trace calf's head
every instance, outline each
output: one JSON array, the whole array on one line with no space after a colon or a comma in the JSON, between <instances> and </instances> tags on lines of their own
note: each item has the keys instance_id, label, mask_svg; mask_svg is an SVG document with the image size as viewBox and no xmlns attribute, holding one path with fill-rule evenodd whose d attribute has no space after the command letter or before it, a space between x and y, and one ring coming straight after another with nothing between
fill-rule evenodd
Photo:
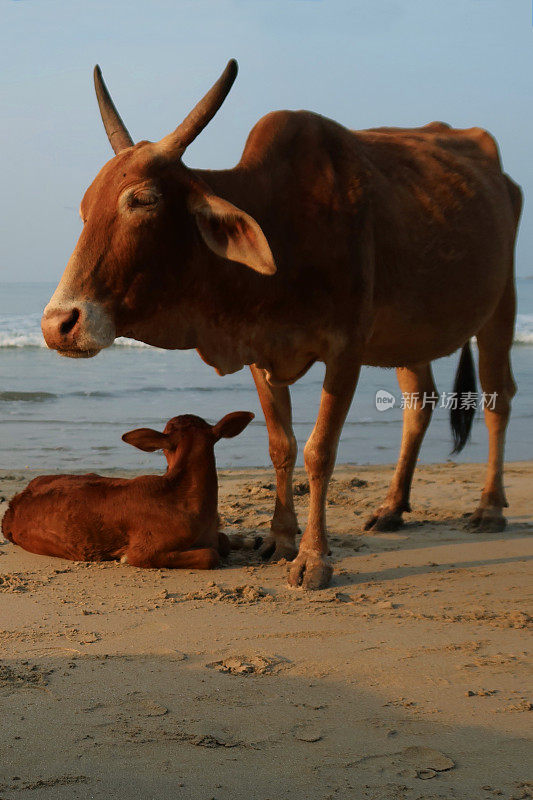
<instances>
[{"instance_id":1,"label":"calf's head","mask_svg":"<svg viewBox=\"0 0 533 800\"><path fill-rule=\"evenodd\" d=\"M216 425L211 425L198 416L188 414L175 417L168 421L162 433L149 428L136 429L126 433L122 436L122 440L146 452L162 450L167 460L169 473L182 456L193 451L203 453L212 451L217 441L222 438L233 438L242 432L255 416L252 412L238 411L227 414Z\"/></svg>"},{"instance_id":2,"label":"calf's head","mask_svg":"<svg viewBox=\"0 0 533 800\"><path fill-rule=\"evenodd\" d=\"M110 97L98 67L95 68L95 87L105 129L116 156L102 168L86 192L80 207L83 230L59 284L42 316L42 330L48 346L63 355L74 357L90 357L112 344L116 336L126 335L159 344L164 312L170 301L177 302L183 289L193 281L195 268L213 253L218 257L237 262L259 273L270 275L277 271L268 243L258 223L242 210L212 192L202 179L183 164L181 159L185 150L218 111L237 75L237 63L231 60L220 78L174 132L156 143L145 141L134 144ZM190 346L185 341L161 346Z\"/></svg>"}]
</instances>

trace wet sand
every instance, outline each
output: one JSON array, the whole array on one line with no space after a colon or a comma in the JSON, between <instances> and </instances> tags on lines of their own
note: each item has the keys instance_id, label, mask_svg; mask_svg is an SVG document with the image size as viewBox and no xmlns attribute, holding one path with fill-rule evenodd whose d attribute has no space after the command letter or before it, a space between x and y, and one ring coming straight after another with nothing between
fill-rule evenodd
<instances>
[{"instance_id":1,"label":"wet sand","mask_svg":"<svg viewBox=\"0 0 533 800\"><path fill-rule=\"evenodd\" d=\"M499 535L465 531L463 514L476 508L484 466L443 464L421 467L416 475L408 523L399 533L362 534L363 519L383 500L392 467L338 467L331 487L328 514L335 573L332 588L314 594L286 588L286 565L262 565L254 551L235 551L225 567L212 572L141 570L117 564L83 564L35 556L7 543L0 545L0 701L3 715L0 742L0 799L62 800L67 798L189 800L345 800L440 800L532 797L528 728L532 718L528 591L531 585L533 461L507 465L508 529ZM226 532L253 536L267 532L273 504L271 472L264 470L221 472L220 509ZM0 480L0 497L8 499L34 476L27 472L6 474ZM297 474L297 502L302 523L307 509L305 475Z\"/></svg>"}]
</instances>

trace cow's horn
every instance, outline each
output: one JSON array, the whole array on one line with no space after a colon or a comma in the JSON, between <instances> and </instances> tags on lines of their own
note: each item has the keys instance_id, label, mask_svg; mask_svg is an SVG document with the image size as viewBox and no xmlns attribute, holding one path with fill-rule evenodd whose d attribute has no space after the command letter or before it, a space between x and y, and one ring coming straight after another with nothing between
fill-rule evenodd
<instances>
[{"instance_id":1,"label":"cow's horn","mask_svg":"<svg viewBox=\"0 0 533 800\"><path fill-rule=\"evenodd\" d=\"M222 74L212 87L187 116L174 132L163 138L160 143L163 148L170 151L173 155L180 156L212 119L221 106L229 92L237 76L238 68L237 61L231 58Z\"/></svg>"},{"instance_id":2,"label":"cow's horn","mask_svg":"<svg viewBox=\"0 0 533 800\"><path fill-rule=\"evenodd\" d=\"M94 69L94 83L99 107L103 123L112 148L116 154L133 145L134 143L123 122L111 98L101 73L100 67L97 64Z\"/></svg>"}]
</instances>

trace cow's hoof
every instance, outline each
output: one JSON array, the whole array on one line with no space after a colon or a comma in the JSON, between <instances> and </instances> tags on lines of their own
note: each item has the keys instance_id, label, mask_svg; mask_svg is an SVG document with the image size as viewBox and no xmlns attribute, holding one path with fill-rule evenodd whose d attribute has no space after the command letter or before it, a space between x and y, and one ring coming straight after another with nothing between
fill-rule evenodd
<instances>
[{"instance_id":1,"label":"cow's hoof","mask_svg":"<svg viewBox=\"0 0 533 800\"><path fill-rule=\"evenodd\" d=\"M298 552L293 539L286 537L275 536L271 533L261 544L258 551L262 559L265 561L275 562L284 559L291 561L295 558Z\"/></svg>"},{"instance_id":2,"label":"cow's hoof","mask_svg":"<svg viewBox=\"0 0 533 800\"><path fill-rule=\"evenodd\" d=\"M480 507L470 516L467 522L467 529L478 532L495 533L501 532L505 530L507 523L505 518L499 508L486 508Z\"/></svg>"},{"instance_id":3,"label":"cow's hoof","mask_svg":"<svg viewBox=\"0 0 533 800\"><path fill-rule=\"evenodd\" d=\"M379 511L367 520L364 526L364 531L387 532L391 532L399 530L403 525L404 523L401 512L385 511Z\"/></svg>"},{"instance_id":4,"label":"cow's hoof","mask_svg":"<svg viewBox=\"0 0 533 800\"><path fill-rule=\"evenodd\" d=\"M304 551L299 553L295 560L289 565L288 578L288 586L295 587L301 586L305 589L314 590L326 588L330 583L333 573L333 567L328 557L309 551Z\"/></svg>"}]
</instances>

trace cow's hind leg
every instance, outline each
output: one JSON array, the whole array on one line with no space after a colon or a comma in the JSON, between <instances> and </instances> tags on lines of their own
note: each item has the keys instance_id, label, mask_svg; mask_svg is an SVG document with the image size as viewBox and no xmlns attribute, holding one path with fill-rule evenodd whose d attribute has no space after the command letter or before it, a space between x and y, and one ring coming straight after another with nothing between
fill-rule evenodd
<instances>
[{"instance_id":1,"label":"cow's hind leg","mask_svg":"<svg viewBox=\"0 0 533 800\"><path fill-rule=\"evenodd\" d=\"M401 447L398 462L385 501L367 521L364 529L382 532L399 530L403 523L402 514L411 510L409 501L412 480L420 448L432 414L433 403L427 399L437 395L430 364L409 368L397 368L397 375L399 386L406 399L403 418L403 427Z\"/></svg>"},{"instance_id":2,"label":"cow's hind leg","mask_svg":"<svg viewBox=\"0 0 533 800\"><path fill-rule=\"evenodd\" d=\"M292 479L297 452L297 445L292 426L292 415L290 393L288 387L274 387L268 383L264 371L252 366L251 370L264 414L269 438L269 450L276 474L276 496L274 513L271 523L271 532L260 548L260 554L265 559L277 560L281 558L292 560L296 554L295 536L298 532L298 523L294 507Z\"/></svg>"},{"instance_id":3,"label":"cow's hind leg","mask_svg":"<svg viewBox=\"0 0 533 800\"><path fill-rule=\"evenodd\" d=\"M494 314L477 335L479 354L479 372L481 385L484 396L484 413L489 439L489 450L487 474L479 506L469 519L469 527L481 531L494 532L504 530L506 522L501 510L508 505L505 495L503 481L505 436L511 407L511 401L516 391L510 364L510 349L512 345L515 315L515 299L514 282L510 280L503 296Z\"/></svg>"}]
</instances>

